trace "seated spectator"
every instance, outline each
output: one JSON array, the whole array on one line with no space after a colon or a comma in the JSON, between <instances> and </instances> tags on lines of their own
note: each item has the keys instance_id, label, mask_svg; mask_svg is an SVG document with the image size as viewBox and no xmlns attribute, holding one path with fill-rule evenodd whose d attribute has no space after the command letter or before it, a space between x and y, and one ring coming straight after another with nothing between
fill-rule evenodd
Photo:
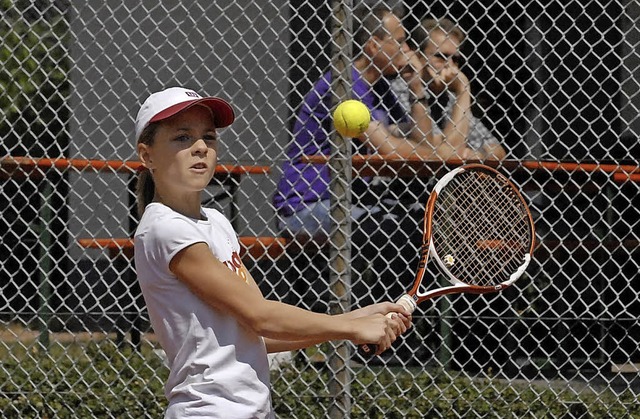
<instances>
[{"instance_id":1,"label":"seated spectator","mask_svg":"<svg viewBox=\"0 0 640 419\"><path fill-rule=\"evenodd\" d=\"M380 6L370 11L364 7L356 10L355 24L361 23L353 38L358 49L352 72L352 96L365 104L371 112L372 120L365 134L353 141L353 153L363 153L398 154L405 157L440 158L458 153L444 142L441 151L431 144L432 122L426 106L425 87L420 76L411 70L424 65L410 50L406 42L406 33L397 12ZM278 227L294 234L303 234L310 236L327 233L330 227L329 206L329 166L309 164L301 161L303 155L330 154L329 136L332 130L331 111L333 107L331 89L332 75L328 71L306 96L297 116L293 131L295 137L287 150L288 159L283 166L283 174L274 197L274 205L279 216ZM381 210L375 206L377 197L365 192L370 186L367 179L354 179L353 191L354 203L351 214L354 220ZM407 114L391 88L388 80L398 76L401 68L412 96L411 108ZM398 127L413 121L414 129L402 136Z\"/></svg>"},{"instance_id":2,"label":"seated spectator","mask_svg":"<svg viewBox=\"0 0 640 419\"><path fill-rule=\"evenodd\" d=\"M430 113L434 121L432 140L435 147L445 141L452 145L463 143L466 147L460 157L467 159L503 159L507 154L498 141L479 119L473 116L471 110L472 98L469 80L460 68L463 60L460 49L466 37L463 31L450 20L444 18L439 20L426 18L412 33L412 39L417 46L417 52L423 64L422 76L429 89L424 93L428 96ZM408 108L409 97L413 94L404 79L398 78L391 85L402 103Z\"/></svg>"},{"instance_id":3,"label":"seated spectator","mask_svg":"<svg viewBox=\"0 0 640 419\"><path fill-rule=\"evenodd\" d=\"M414 99L409 114L403 109L390 87L389 79L398 76L400 69L416 68L422 65L416 55L412 54L406 42L406 32L397 11L381 6L369 10L365 6L356 10L354 24L357 28L354 37L355 60L352 69L352 97L361 101L370 109L372 120L366 132L359 138L353 139L352 148L354 153L375 153L434 158L438 152L425 137L425 132L430 136L432 123L427 111L422 80L410 71L405 71L409 87ZM287 150L287 160L273 200L278 216L277 226L285 235L321 238L329 236L332 222L330 211L330 170L328 166L310 164L300 161L303 155L330 154L331 148L329 137L333 128L331 112L334 105L331 91L332 75L328 71L306 96L299 110L293 131L295 137ZM352 227L351 242L353 256L360 258L360 264L354 262L354 286L361 284L363 270L373 267L376 287L393 299L398 298L405 289L400 283L411 284L422 235L412 226L404 226L393 216L387 213L378 205L380 194L373 190L370 180L354 176L352 187L353 204L351 209ZM398 125L414 120L416 128L405 136L395 135ZM357 297L370 296L367 288Z\"/></svg>"}]
</instances>

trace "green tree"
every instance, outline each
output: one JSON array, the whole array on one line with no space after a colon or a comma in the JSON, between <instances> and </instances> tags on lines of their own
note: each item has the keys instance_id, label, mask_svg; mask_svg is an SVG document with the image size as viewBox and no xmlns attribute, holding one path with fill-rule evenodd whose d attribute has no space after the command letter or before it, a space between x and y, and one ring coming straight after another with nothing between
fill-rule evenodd
<instances>
[{"instance_id":1,"label":"green tree","mask_svg":"<svg viewBox=\"0 0 640 419\"><path fill-rule=\"evenodd\" d=\"M0 0L0 34L3 40L0 49L0 137L2 141L2 154L58 157L64 154L68 145L68 132L66 128L70 113L68 103L70 92L69 76L70 62L68 51L69 29L68 13L70 6L68 1L21 0L23 1Z\"/></svg>"}]
</instances>

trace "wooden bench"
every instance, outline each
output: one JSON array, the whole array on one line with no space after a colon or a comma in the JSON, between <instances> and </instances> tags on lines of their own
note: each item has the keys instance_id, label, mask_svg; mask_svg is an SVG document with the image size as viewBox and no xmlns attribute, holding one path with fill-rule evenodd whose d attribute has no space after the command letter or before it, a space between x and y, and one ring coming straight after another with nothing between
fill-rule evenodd
<instances>
[{"instance_id":1,"label":"wooden bench","mask_svg":"<svg viewBox=\"0 0 640 419\"><path fill-rule=\"evenodd\" d=\"M132 238L84 238L77 241L81 247L89 249L99 249L108 251L110 260L121 274L124 282L136 301L140 298L139 290L135 291L135 276L130 262L134 255L134 242ZM239 238L242 258L251 258L255 260L270 258L275 259L284 252L289 240L284 238L274 237L260 237L244 236ZM124 343L126 330L130 331L132 344L139 350L141 349L141 339L142 319L139 313L124 313L117 321L116 342L119 346Z\"/></svg>"},{"instance_id":2,"label":"wooden bench","mask_svg":"<svg viewBox=\"0 0 640 419\"><path fill-rule=\"evenodd\" d=\"M44 179L51 170L63 173L69 171L93 173L102 173L125 174L130 176L129 189L134 190L135 188L131 181L136 179L132 176L138 171L144 169L144 165L140 161L128 160L71 159L63 158L35 158L16 156L5 156L0 159L0 180L13 179ZM237 192L242 176L249 175L270 174L270 166L260 165L217 164L212 182L216 181L227 190L226 194L230 199L230 219L233 226L237 229L236 221L239 214L237 198ZM51 190L51 185L46 185ZM44 221L49 224L49 219Z\"/></svg>"},{"instance_id":3,"label":"wooden bench","mask_svg":"<svg viewBox=\"0 0 640 419\"><path fill-rule=\"evenodd\" d=\"M241 258L250 257L255 260L267 257L274 259L284 253L290 240L279 237L257 236L241 236L239 240L241 247ZM134 245L132 238L86 238L78 240L78 244L84 248L102 249L108 250L110 258L113 259L123 256L129 259L133 258Z\"/></svg>"}]
</instances>

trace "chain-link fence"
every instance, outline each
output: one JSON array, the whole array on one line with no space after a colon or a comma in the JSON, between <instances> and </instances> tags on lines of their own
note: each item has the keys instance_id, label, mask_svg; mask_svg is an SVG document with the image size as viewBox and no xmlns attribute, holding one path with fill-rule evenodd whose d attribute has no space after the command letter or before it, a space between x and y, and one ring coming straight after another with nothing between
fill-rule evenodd
<instances>
[{"instance_id":1,"label":"chain-link fence","mask_svg":"<svg viewBox=\"0 0 640 419\"><path fill-rule=\"evenodd\" d=\"M372 1L140 1L73 2L69 0L7 1L0 2L2 37L0 75L2 181L0 231L0 411L3 417L158 417L166 405L161 388L167 373L136 282L129 241L136 224L133 184L135 180L134 118L141 101L150 93L176 84L228 99L238 112L235 124L221 131L220 163L233 168L219 173L204 199L229 217L250 250L243 259L267 296L320 311L339 311L374 300L396 299L414 278L393 269L414 270L420 243L412 242L431 181L451 167L433 163L421 165L357 165L350 159L351 145L333 138L329 203L333 222L325 234L302 237L283 227L272 200L292 158L304 170L316 166L301 155L329 152L315 144L297 151L293 148L305 96L327 71L333 75L334 102L346 98L355 82L349 68L360 50L348 48L360 24L352 9ZM457 51L447 52L442 44L431 59L457 62L471 87L474 117L491 139L494 164L522 188L534 214L537 232L534 262L512 289L490 296L446 296L421 306L414 316L414 327L388 355L368 363L356 357L352 345L336 343L297 353L272 366L273 402L280 417L640 417L640 326L638 148L640 7L636 1L512 1L422 2L404 1L404 24L411 35L428 18L449 18L467 35ZM260 253L254 238L286 238L284 247ZM344 214L362 205L371 211L352 224ZM377 227L392 219L396 227L364 235L366 223ZM431 94L432 116L452 110L436 110L439 95ZM392 83L401 98L406 85ZM375 217L376 206L387 216Z\"/></svg>"}]
</instances>

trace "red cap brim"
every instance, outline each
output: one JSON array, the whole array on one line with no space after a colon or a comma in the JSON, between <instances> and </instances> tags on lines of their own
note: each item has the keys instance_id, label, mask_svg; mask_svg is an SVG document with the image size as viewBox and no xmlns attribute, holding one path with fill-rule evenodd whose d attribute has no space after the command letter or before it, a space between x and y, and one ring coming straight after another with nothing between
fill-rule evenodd
<instances>
[{"instance_id":1,"label":"red cap brim","mask_svg":"<svg viewBox=\"0 0 640 419\"><path fill-rule=\"evenodd\" d=\"M182 102L172 106L156 114L149 122L155 122L163 120L173 116L182 111L194 105L198 104L206 106L210 108L213 115L216 128L223 128L229 126L235 119L235 115L233 109L230 104L222 99L214 97L208 97Z\"/></svg>"}]
</instances>

